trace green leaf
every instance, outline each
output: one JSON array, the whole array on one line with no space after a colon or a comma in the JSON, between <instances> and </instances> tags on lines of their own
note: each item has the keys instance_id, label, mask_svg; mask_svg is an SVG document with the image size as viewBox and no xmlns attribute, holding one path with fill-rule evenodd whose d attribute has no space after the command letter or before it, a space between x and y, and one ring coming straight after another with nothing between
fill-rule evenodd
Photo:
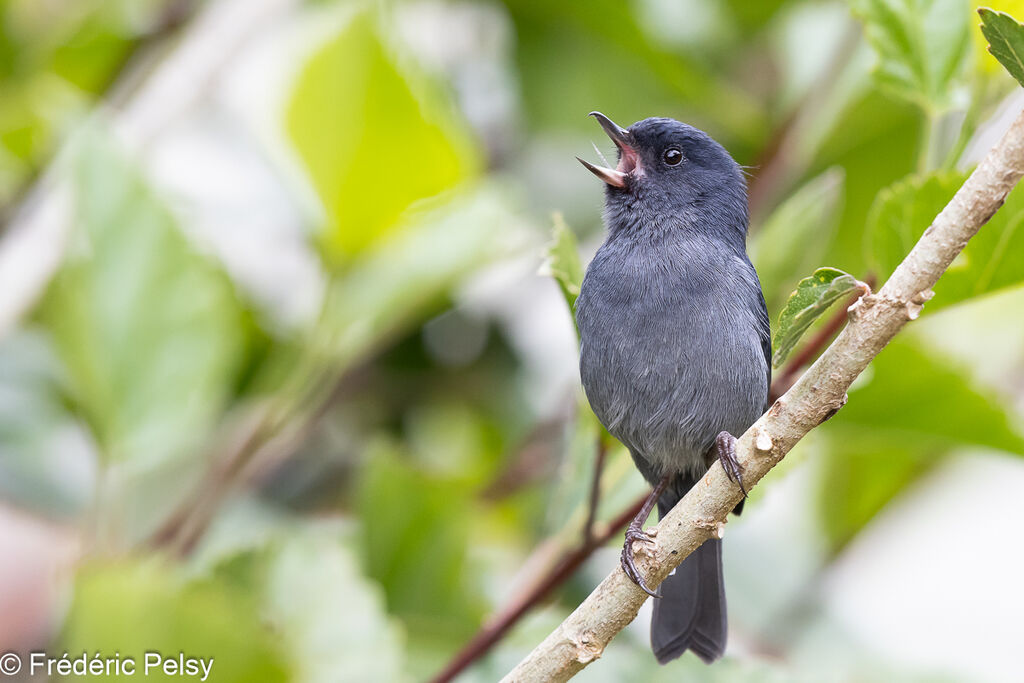
<instances>
[{"instance_id":1,"label":"green leaf","mask_svg":"<svg viewBox=\"0 0 1024 683\"><path fill-rule=\"evenodd\" d=\"M902 441L881 440L877 438L845 435L828 440L829 447L821 469L818 493L819 515L830 555L834 555L843 549L889 502L941 461L944 452L931 449L932 443L916 445Z\"/></svg>"},{"instance_id":2,"label":"green leaf","mask_svg":"<svg viewBox=\"0 0 1024 683\"><path fill-rule=\"evenodd\" d=\"M748 251L757 271L770 313L779 311L796 284L797 274L806 272L821 263L835 231L843 188L844 171L837 167L828 170L808 181L779 206L772 213L753 234L749 242Z\"/></svg>"},{"instance_id":3,"label":"green leaf","mask_svg":"<svg viewBox=\"0 0 1024 683\"><path fill-rule=\"evenodd\" d=\"M130 55L133 45L156 30L165 21L166 11L152 0L141 0L128 3L85 0L75 3L73 13L59 6L17 1L0 3L0 199L4 204L14 199L37 171L53 157L56 146L90 107L95 96L108 89Z\"/></svg>"},{"instance_id":4,"label":"green leaf","mask_svg":"<svg viewBox=\"0 0 1024 683\"><path fill-rule=\"evenodd\" d=\"M83 652L135 659L139 674L144 673L146 652L157 652L167 657L185 656L215 658L208 681L240 682L257 680L270 682L291 680L277 636L264 627L256 601L222 581L189 581L171 569L151 561L84 567L77 577L73 602L64 626L60 649L73 657ZM181 680L181 675L165 675L160 669L150 670L146 680Z\"/></svg>"},{"instance_id":5,"label":"green leaf","mask_svg":"<svg viewBox=\"0 0 1024 683\"><path fill-rule=\"evenodd\" d=\"M64 37L55 48L51 58L52 71L83 90L100 94L116 75L118 69L131 52L133 36L129 33L127 23L119 17L110 16L111 13L98 12L86 16L73 35Z\"/></svg>"},{"instance_id":6,"label":"green leaf","mask_svg":"<svg viewBox=\"0 0 1024 683\"><path fill-rule=\"evenodd\" d=\"M577 242L574 233L567 225L561 214L556 214L554 218L553 239L545 251L545 259L541 268L541 274L552 277L557 281L569 308L570 313L575 310L575 303L579 294L584 274L584 270L579 255Z\"/></svg>"},{"instance_id":7,"label":"green leaf","mask_svg":"<svg viewBox=\"0 0 1024 683\"><path fill-rule=\"evenodd\" d=\"M349 681L388 682L403 680L403 638L399 625L386 614L381 588L365 578L351 549L341 542L341 536L330 528L318 529L314 527L301 529L272 544L263 558L265 564L264 613L288 648L297 679L309 683L327 683L337 680L340 671Z\"/></svg>"},{"instance_id":8,"label":"green leaf","mask_svg":"<svg viewBox=\"0 0 1024 683\"><path fill-rule=\"evenodd\" d=\"M442 649L461 645L482 617L483 605L478 587L474 585L468 562L468 548L470 525L474 518L474 503L470 488L457 482L423 472L402 457L397 448L380 442L367 452L365 472L358 490L366 575L382 584L386 594L388 611L404 621L417 648L428 642Z\"/></svg>"},{"instance_id":9,"label":"green leaf","mask_svg":"<svg viewBox=\"0 0 1024 683\"><path fill-rule=\"evenodd\" d=\"M942 109L949 104L954 84L963 73L970 54L969 3L965 0L855 0L854 11L864 22L866 35L879 59L875 75L880 85L928 110Z\"/></svg>"},{"instance_id":10,"label":"green leaf","mask_svg":"<svg viewBox=\"0 0 1024 683\"><path fill-rule=\"evenodd\" d=\"M919 333L917 327L895 338L851 389L847 405L821 429L829 444L820 483L820 518L833 553L839 551L892 500L955 449L978 447L1024 455L1020 421L1010 406L1009 400L983 388L971 379L968 369L944 354L926 347L932 332Z\"/></svg>"},{"instance_id":11,"label":"green leaf","mask_svg":"<svg viewBox=\"0 0 1024 683\"><path fill-rule=\"evenodd\" d=\"M918 445L927 444L934 448L961 446L981 447L1024 455L1024 439L1021 435L1019 418L1010 411L1004 398L975 384L965 369L944 355L927 349L908 331L890 343L872 363L865 375L851 388L847 405L825 426L829 432L842 430L843 439L855 439L861 434L883 435L891 444L897 441Z\"/></svg>"},{"instance_id":12,"label":"green leaf","mask_svg":"<svg viewBox=\"0 0 1024 683\"><path fill-rule=\"evenodd\" d=\"M955 172L936 172L926 176L910 175L881 190L875 200L868 215L865 236L866 249L872 260L872 264L884 281L906 256L916 243L926 227L930 224L966 179L967 175ZM954 263L951 270L955 271L960 265ZM951 273L946 272L943 279Z\"/></svg>"},{"instance_id":13,"label":"green leaf","mask_svg":"<svg viewBox=\"0 0 1024 683\"><path fill-rule=\"evenodd\" d=\"M473 175L477 165L476 154L468 140L453 122L453 115L423 79L402 68L382 42L371 11L358 12L341 31L313 56L299 77L287 109L287 130L326 212L327 224L320 241L329 265L340 266L397 226L399 218L413 203L452 188Z\"/></svg>"},{"instance_id":14,"label":"green leaf","mask_svg":"<svg viewBox=\"0 0 1024 683\"><path fill-rule=\"evenodd\" d=\"M852 273L865 273L869 267L864 248L864 235L867 215L873 201L881 189L905 176L914 170L918 161L923 118L917 108L905 101L885 96L876 89L870 89L865 96L846 108L821 146L813 172L818 173L835 166L842 167L844 172L843 202L839 215L839 224L825 257L817 264L827 263Z\"/></svg>"},{"instance_id":15,"label":"green leaf","mask_svg":"<svg viewBox=\"0 0 1024 683\"><path fill-rule=\"evenodd\" d=\"M405 635L396 619L387 615L382 587L366 578L360 570L356 544L357 530L351 519L329 514L299 518L276 504L257 497L241 496L227 505L190 558L189 574L207 576L232 591L246 595L259 605L260 620L273 634L289 662L293 680L308 683L337 680L339 670L354 681L404 681L403 671Z\"/></svg>"},{"instance_id":16,"label":"green leaf","mask_svg":"<svg viewBox=\"0 0 1024 683\"><path fill-rule=\"evenodd\" d=\"M825 267L818 269L809 277L802 279L798 284L796 289L790 296L780 316L773 344L775 351L773 357L773 366L779 367L811 324L835 302L859 290L863 290L865 285L852 276L838 269Z\"/></svg>"},{"instance_id":17,"label":"green leaf","mask_svg":"<svg viewBox=\"0 0 1024 683\"><path fill-rule=\"evenodd\" d=\"M153 465L181 455L200 453L197 447L225 406L246 353L246 317L229 280L216 263L192 250L169 212L151 192L130 163L97 134L88 132L75 153L73 164L77 200L74 214L77 220L69 255L41 303L40 320L52 333L58 353L67 369L74 405L87 419L105 460L112 461L131 459Z\"/></svg>"},{"instance_id":18,"label":"green leaf","mask_svg":"<svg viewBox=\"0 0 1024 683\"><path fill-rule=\"evenodd\" d=\"M1024 27L1008 14L987 8L980 8L978 12L982 19L981 32L989 43L989 51L1020 84L1024 87Z\"/></svg>"},{"instance_id":19,"label":"green leaf","mask_svg":"<svg viewBox=\"0 0 1024 683\"><path fill-rule=\"evenodd\" d=\"M723 4L727 5L731 14L730 19L735 21L749 31L758 31L769 25L772 19L791 4L788 0L764 0L752 3L747 0L727 0Z\"/></svg>"},{"instance_id":20,"label":"green leaf","mask_svg":"<svg viewBox=\"0 0 1024 683\"><path fill-rule=\"evenodd\" d=\"M819 498L822 524L832 553L840 551L887 504L955 449L979 447L1024 455L1024 439L1021 435L1019 419L1008 406L1007 400L971 382L967 369L943 354L927 349L922 343L928 335L907 333L896 338L875 360L851 390L847 405L821 429L829 444L821 476Z\"/></svg>"},{"instance_id":21,"label":"green leaf","mask_svg":"<svg viewBox=\"0 0 1024 683\"><path fill-rule=\"evenodd\" d=\"M357 360L382 339L419 320L443 304L449 291L471 273L483 266L520 249L524 236L513 208L502 194L492 187L484 186L441 207L408 217L401 230L384 238L354 261L347 270L333 280L325 310L324 330L315 355L328 355L344 365Z\"/></svg>"},{"instance_id":22,"label":"green leaf","mask_svg":"<svg viewBox=\"0 0 1024 683\"><path fill-rule=\"evenodd\" d=\"M585 4L552 2L544 0L505 0L504 4L514 25L516 66L524 108L532 129L574 129L593 136L597 128L584 114L598 105L623 126L656 113L686 112L686 119L704 129L713 126L717 137L738 158L754 153L769 131L767 116L747 89L721 77L709 49L702 49L697 56L666 48L638 23L636 6L616 0L593 0ZM720 61L726 62L736 55L719 32L708 46L721 49Z\"/></svg>"},{"instance_id":23,"label":"green leaf","mask_svg":"<svg viewBox=\"0 0 1024 683\"><path fill-rule=\"evenodd\" d=\"M1014 189L1007 198L1003 206L968 244L935 286L935 296L925 307L925 311L930 312L1024 282L1024 230L1019 226L1024 219L1024 193ZM938 214L942 210L966 179L966 173L940 172L925 176L911 175L879 193L868 217L866 237L875 268L880 275L887 277L903 259Z\"/></svg>"}]
</instances>

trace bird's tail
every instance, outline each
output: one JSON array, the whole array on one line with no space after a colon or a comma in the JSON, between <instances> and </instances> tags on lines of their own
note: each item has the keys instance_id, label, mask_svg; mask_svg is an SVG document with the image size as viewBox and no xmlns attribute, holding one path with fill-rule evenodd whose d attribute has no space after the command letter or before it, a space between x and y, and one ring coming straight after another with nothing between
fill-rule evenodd
<instances>
[{"instance_id":1,"label":"bird's tail","mask_svg":"<svg viewBox=\"0 0 1024 683\"><path fill-rule=\"evenodd\" d=\"M661 597L653 600L653 613L651 627L651 645L658 662L664 664L691 650L706 663L710 663L722 656L726 645L727 631L726 604L722 563L722 540L710 538L685 559L676 570L659 585ZM659 518L663 518L689 487L671 487L658 502Z\"/></svg>"}]
</instances>

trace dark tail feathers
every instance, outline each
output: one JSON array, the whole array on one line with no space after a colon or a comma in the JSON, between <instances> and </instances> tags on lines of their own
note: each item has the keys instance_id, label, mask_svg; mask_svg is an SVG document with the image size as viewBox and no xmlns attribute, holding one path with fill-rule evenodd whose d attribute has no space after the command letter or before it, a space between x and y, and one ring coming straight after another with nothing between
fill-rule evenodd
<instances>
[{"instance_id":1,"label":"dark tail feathers","mask_svg":"<svg viewBox=\"0 0 1024 683\"><path fill-rule=\"evenodd\" d=\"M659 591L662 597L653 600L653 614L651 628L651 645L658 662L664 664L691 650L706 663L710 663L722 656L726 645L727 633L726 604L722 564L722 540L711 538L685 559L679 567L660 584ZM678 500L678 496L668 491L658 503L659 517L663 517Z\"/></svg>"}]
</instances>

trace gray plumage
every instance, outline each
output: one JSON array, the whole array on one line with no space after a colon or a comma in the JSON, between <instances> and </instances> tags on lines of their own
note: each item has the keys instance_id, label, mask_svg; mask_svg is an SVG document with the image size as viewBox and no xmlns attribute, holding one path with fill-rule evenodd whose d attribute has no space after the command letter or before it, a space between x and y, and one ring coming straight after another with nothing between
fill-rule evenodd
<instances>
[{"instance_id":1,"label":"gray plumage","mask_svg":"<svg viewBox=\"0 0 1024 683\"><path fill-rule=\"evenodd\" d=\"M714 442L720 431L740 435L765 411L770 377L770 335L766 309L757 275L746 254L747 208L746 186L740 167L719 144L701 131L671 119L653 118L640 121L624 132L599 114L598 118L619 147L619 164L615 171L585 165L606 181L606 238L587 270L575 311L581 339L580 367L582 382L591 407L610 433L626 445L643 476L654 485L666 474L675 476L657 504L662 517L705 472L715 455ZM726 620L720 541L706 542L661 585L661 598L655 601L651 643L660 662L667 661L690 649L707 662L716 659L725 650Z\"/></svg>"}]
</instances>

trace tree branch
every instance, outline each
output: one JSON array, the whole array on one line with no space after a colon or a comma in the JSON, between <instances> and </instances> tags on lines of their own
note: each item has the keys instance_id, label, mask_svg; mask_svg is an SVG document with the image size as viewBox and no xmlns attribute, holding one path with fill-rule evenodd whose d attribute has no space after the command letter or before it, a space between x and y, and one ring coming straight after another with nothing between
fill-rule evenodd
<instances>
[{"instance_id":1,"label":"tree branch","mask_svg":"<svg viewBox=\"0 0 1024 683\"><path fill-rule=\"evenodd\" d=\"M608 446L602 435L599 442L583 540L578 547L565 551L562 557L555 561L524 595L517 597L487 622L477 633L450 661L431 683L447 683L478 659L485 655L522 617L539 604L556 588L567 581L582 564L599 548L624 529L627 523L634 518L649 494L644 493L613 518L599 538L595 538L596 514L600 496L600 478ZM847 310L863 295L859 293L847 302L786 364L773 380L769 392L769 400L775 401L793 385L807 364L817 357L841 328L847 317ZM873 288L876 279L870 274L865 280ZM552 539L548 539L537 547L542 548ZM502 491L508 490L508 485L503 485Z\"/></svg>"},{"instance_id":2,"label":"tree branch","mask_svg":"<svg viewBox=\"0 0 1024 683\"><path fill-rule=\"evenodd\" d=\"M737 454L747 486L754 485L806 434L845 404L847 388L904 325L918 316L924 303L933 296L932 287L965 245L994 214L1024 173L1024 113L1021 114L938 216L878 293L866 296L849 310L849 322L835 341L794 385L737 442ZM647 596L617 567L568 618L505 677L503 681L565 681L600 656L613 637L634 619ZM742 497L736 485L729 480L718 462L650 533L657 541L650 549L637 554L648 585L656 586L706 539L723 536L725 518Z\"/></svg>"}]
</instances>

